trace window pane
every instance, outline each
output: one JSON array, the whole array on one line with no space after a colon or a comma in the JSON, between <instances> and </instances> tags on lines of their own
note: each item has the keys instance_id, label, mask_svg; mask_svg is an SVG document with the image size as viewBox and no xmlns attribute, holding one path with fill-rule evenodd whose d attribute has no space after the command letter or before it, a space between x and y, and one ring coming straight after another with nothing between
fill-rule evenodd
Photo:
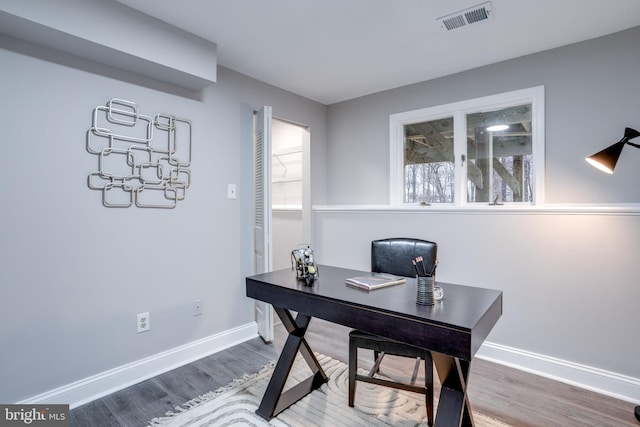
<instances>
[{"instance_id":1,"label":"window pane","mask_svg":"<svg viewBox=\"0 0 640 427\"><path fill-rule=\"evenodd\" d=\"M404 126L404 203L452 203L454 199L454 183L453 117L411 124Z\"/></svg>"},{"instance_id":2,"label":"window pane","mask_svg":"<svg viewBox=\"0 0 640 427\"><path fill-rule=\"evenodd\" d=\"M531 103L504 108L499 110L467 114L467 202L533 202L533 172L531 112ZM498 125L508 126L503 129L493 129Z\"/></svg>"}]
</instances>

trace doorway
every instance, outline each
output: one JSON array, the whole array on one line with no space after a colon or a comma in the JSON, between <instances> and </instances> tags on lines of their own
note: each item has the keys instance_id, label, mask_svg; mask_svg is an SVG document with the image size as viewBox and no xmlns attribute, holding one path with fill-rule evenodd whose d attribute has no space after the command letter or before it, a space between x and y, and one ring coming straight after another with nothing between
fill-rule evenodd
<instances>
[{"instance_id":1,"label":"doorway","mask_svg":"<svg viewBox=\"0 0 640 427\"><path fill-rule=\"evenodd\" d=\"M272 118L272 107L266 106L254 114L254 255L255 274L290 267L290 252L300 244L312 244L311 235L310 162L310 133L308 127L280 119ZM255 300L255 318L259 335L267 342L273 341L274 331L274 310L269 304Z\"/></svg>"},{"instance_id":2,"label":"doorway","mask_svg":"<svg viewBox=\"0 0 640 427\"><path fill-rule=\"evenodd\" d=\"M272 242L273 270L291 267L290 255L292 250L301 244L312 244L310 234L306 229L311 227L305 223L307 219L310 206L305 207L305 195L309 193L305 188L308 181L308 165L305 160L305 155L308 151L309 131L307 127L279 119L274 118L272 122L272 160L271 164L272 180L271 192L272 208Z\"/></svg>"}]
</instances>

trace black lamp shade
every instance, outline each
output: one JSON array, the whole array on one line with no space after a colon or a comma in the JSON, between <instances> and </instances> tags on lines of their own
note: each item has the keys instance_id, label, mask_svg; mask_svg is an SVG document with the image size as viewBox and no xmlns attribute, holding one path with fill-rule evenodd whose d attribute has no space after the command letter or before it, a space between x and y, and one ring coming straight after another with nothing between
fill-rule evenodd
<instances>
[{"instance_id":1,"label":"black lamp shade","mask_svg":"<svg viewBox=\"0 0 640 427\"><path fill-rule=\"evenodd\" d=\"M593 155L586 158L587 161L593 166L607 173L612 174L626 141L624 139L621 141L608 147Z\"/></svg>"},{"instance_id":2,"label":"black lamp shade","mask_svg":"<svg viewBox=\"0 0 640 427\"><path fill-rule=\"evenodd\" d=\"M608 147L593 155L586 158L586 161L598 169L607 173L612 174L614 170L623 148L627 144L630 139L640 136L640 132L631 128L625 128L625 133L623 138L618 142ZM636 144L632 144L630 145L637 146Z\"/></svg>"}]
</instances>

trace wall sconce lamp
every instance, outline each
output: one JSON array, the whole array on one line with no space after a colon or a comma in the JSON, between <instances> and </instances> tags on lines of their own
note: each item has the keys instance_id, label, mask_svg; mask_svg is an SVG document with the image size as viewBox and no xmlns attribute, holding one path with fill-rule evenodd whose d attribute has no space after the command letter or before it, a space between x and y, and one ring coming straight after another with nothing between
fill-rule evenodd
<instances>
[{"instance_id":1,"label":"wall sconce lamp","mask_svg":"<svg viewBox=\"0 0 640 427\"><path fill-rule=\"evenodd\" d=\"M586 161L598 169L607 173L612 174L613 172L624 145L628 144L637 148L640 148L640 144L635 144L628 141L639 136L640 136L640 132L634 129L626 127L623 138L618 142L593 155L586 158ZM640 422L640 406L635 406L635 418Z\"/></svg>"},{"instance_id":2,"label":"wall sconce lamp","mask_svg":"<svg viewBox=\"0 0 640 427\"><path fill-rule=\"evenodd\" d=\"M639 136L640 136L640 132L634 129L626 127L623 138L620 141L606 148L595 154L586 158L586 161L600 170L609 174L612 174L622 150L626 143L637 148L640 148L640 144L635 144L628 141Z\"/></svg>"}]
</instances>

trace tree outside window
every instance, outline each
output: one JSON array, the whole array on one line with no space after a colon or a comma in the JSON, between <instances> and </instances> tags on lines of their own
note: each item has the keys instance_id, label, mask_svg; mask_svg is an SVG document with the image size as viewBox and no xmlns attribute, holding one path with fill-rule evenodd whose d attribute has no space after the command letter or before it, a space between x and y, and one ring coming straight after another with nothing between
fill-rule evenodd
<instances>
[{"instance_id":1,"label":"tree outside window","mask_svg":"<svg viewBox=\"0 0 640 427\"><path fill-rule=\"evenodd\" d=\"M440 204L460 205L481 204L497 205L518 203L531 204L542 200L544 163L543 88L539 87L404 113L391 115L391 198L406 204L417 203L425 205Z\"/></svg>"}]
</instances>

